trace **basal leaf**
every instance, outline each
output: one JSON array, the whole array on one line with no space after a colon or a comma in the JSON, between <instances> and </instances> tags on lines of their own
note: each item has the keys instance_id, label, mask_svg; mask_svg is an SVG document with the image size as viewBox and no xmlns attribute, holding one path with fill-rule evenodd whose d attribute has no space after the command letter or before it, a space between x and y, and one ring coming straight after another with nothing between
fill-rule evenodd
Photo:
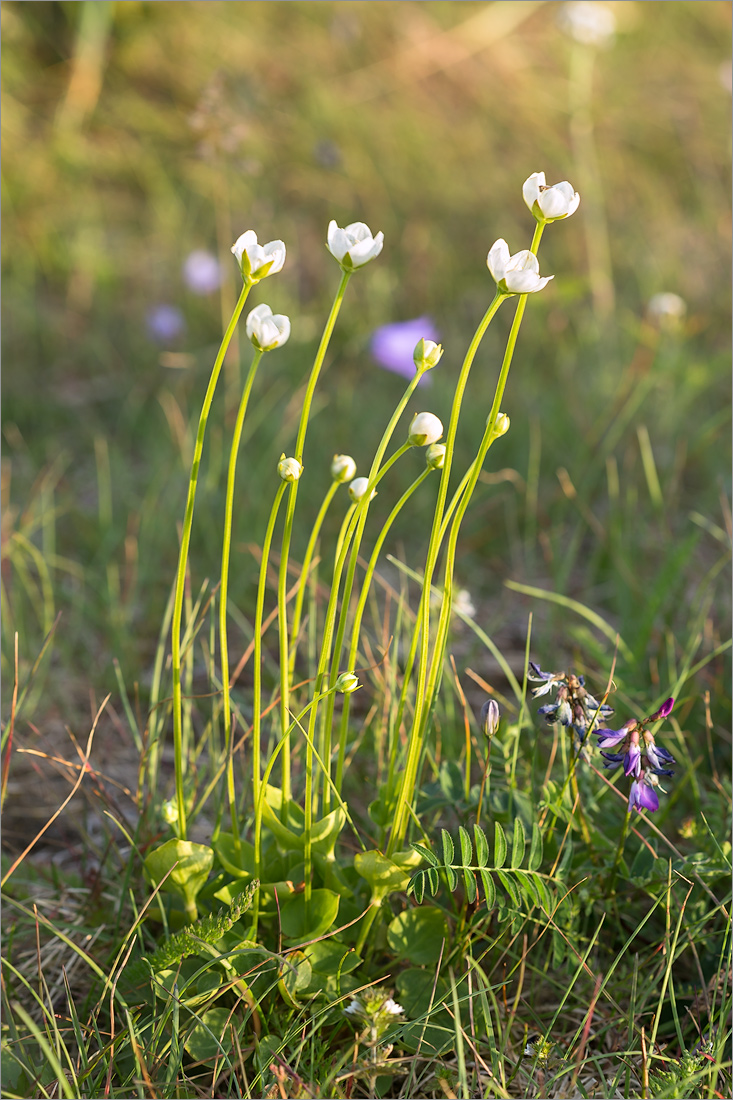
<instances>
[{"instance_id":1,"label":"basal leaf","mask_svg":"<svg viewBox=\"0 0 733 1100\"><path fill-rule=\"evenodd\" d=\"M397 915L390 923L387 930L387 937L390 948L399 957L419 965L430 965L436 963L440 956L447 933L444 917L437 907L426 907L420 909L414 908L408 909Z\"/></svg>"}]
</instances>

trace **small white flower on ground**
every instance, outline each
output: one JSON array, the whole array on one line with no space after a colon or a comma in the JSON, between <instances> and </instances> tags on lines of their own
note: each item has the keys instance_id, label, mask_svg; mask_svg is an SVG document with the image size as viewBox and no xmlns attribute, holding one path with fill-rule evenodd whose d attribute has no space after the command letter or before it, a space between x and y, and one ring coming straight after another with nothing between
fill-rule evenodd
<instances>
[{"instance_id":1,"label":"small white flower on ground","mask_svg":"<svg viewBox=\"0 0 733 1100\"><path fill-rule=\"evenodd\" d=\"M416 413L410 425L408 436L408 444L420 447L437 442L443 434L443 425L439 418L430 412Z\"/></svg>"},{"instance_id":2,"label":"small white flower on ground","mask_svg":"<svg viewBox=\"0 0 733 1100\"><path fill-rule=\"evenodd\" d=\"M352 999L349 1005L344 1008L345 1012L350 1014L361 1013L362 1011L362 1006L360 1002L356 999Z\"/></svg>"},{"instance_id":3,"label":"small white flower on ground","mask_svg":"<svg viewBox=\"0 0 733 1100\"><path fill-rule=\"evenodd\" d=\"M184 281L189 289L196 295L209 295L219 288L221 281L221 270L217 258L209 252L204 250L195 250L189 254L184 263L183 272Z\"/></svg>"},{"instance_id":4,"label":"small white flower on ground","mask_svg":"<svg viewBox=\"0 0 733 1100\"><path fill-rule=\"evenodd\" d=\"M579 43L590 46L603 46L609 44L615 34L616 20L612 11L604 4L587 0L574 0L563 5L558 18L560 26Z\"/></svg>"},{"instance_id":5,"label":"small white flower on ground","mask_svg":"<svg viewBox=\"0 0 733 1100\"><path fill-rule=\"evenodd\" d=\"M379 232L374 237L368 226L361 222L352 223L341 229L333 219L328 225L327 246L332 255L337 259L344 271L350 271L363 266L380 253L383 246L383 232Z\"/></svg>"},{"instance_id":6,"label":"small white flower on ground","mask_svg":"<svg viewBox=\"0 0 733 1100\"><path fill-rule=\"evenodd\" d=\"M687 310L686 302L678 295L672 292L662 292L651 297L647 308L649 317L661 323L681 321Z\"/></svg>"},{"instance_id":7,"label":"small white flower on ground","mask_svg":"<svg viewBox=\"0 0 733 1100\"><path fill-rule=\"evenodd\" d=\"M287 457L283 453L278 464L278 473L282 480L288 482L293 482L298 481L303 471L303 465L294 457Z\"/></svg>"},{"instance_id":8,"label":"small white flower on ground","mask_svg":"<svg viewBox=\"0 0 733 1100\"><path fill-rule=\"evenodd\" d=\"M537 292L544 288L554 276L540 277L537 257L527 249L511 256L506 241L500 238L494 244L487 255L487 265L500 291L505 294L524 294Z\"/></svg>"},{"instance_id":9,"label":"small white flower on ground","mask_svg":"<svg viewBox=\"0 0 733 1100\"><path fill-rule=\"evenodd\" d=\"M567 180L554 185L547 185L544 171L530 175L523 185L523 197L529 209L540 223L548 223L568 217L577 210L581 198Z\"/></svg>"},{"instance_id":10,"label":"small white flower on ground","mask_svg":"<svg viewBox=\"0 0 733 1100\"><path fill-rule=\"evenodd\" d=\"M283 267L286 256L285 244L279 240L272 241L262 246L258 244L256 232L249 230L239 237L231 249L239 265L242 274L245 281L257 282L269 275L279 272Z\"/></svg>"},{"instance_id":11,"label":"small white flower on ground","mask_svg":"<svg viewBox=\"0 0 733 1100\"><path fill-rule=\"evenodd\" d=\"M283 346L288 340L290 333L290 319L285 315L274 315L269 305L263 303L252 310L248 315L245 326L247 335L255 347L261 351L268 351Z\"/></svg>"},{"instance_id":12,"label":"small white flower on ground","mask_svg":"<svg viewBox=\"0 0 733 1100\"><path fill-rule=\"evenodd\" d=\"M431 469L442 469L445 461L446 444L434 443L427 447L426 452L426 464Z\"/></svg>"},{"instance_id":13,"label":"small white flower on ground","mask_svg":"<svg viewBox=\"0 0 733 1100\"><path fill-rule=\"evenodd\" d=\"M351 480L355 477L357 468L354 460L351 456L342 454L335 454L331 466L331 475L333 480L343 483Z\"/></svg>"},{"instance_id":14,"label":"small white flower on ground","mask_svg":"<svg viewBox=\"0 0 733 1100\"><path fill-rule=\"evenodd\" d=\"M361 476L352 480L348 489L351 498L355 503L361 501L365 494L369 483L369 478ZM372 489L369 499L371 501L377 494L375 489Z\"/></svg>"},{"instance_id":15,"label":"small white flower on ground","mask_svg":"<svg viewBox=\"0 0 733 1100\"><path fill-rule=\"evenodd\" d=\"M404 1010L401 1005L397 1004L393 999L389 998L384 1003L382 1007L384 1011L395 1015L402 1014Z\"/></svg>"},{"instance_id":16,"label":"small white flower on ground","mask_svg":"<svg viewBox=\"0 0 733 1100\"><path fill-rule=\"evenodd\" d=\"M474 617L476 613L476 609L472 601L470 594L467 589L460 589L457 593L453 601L453 610L470 618Z\"/></svg>"}]
</instances>

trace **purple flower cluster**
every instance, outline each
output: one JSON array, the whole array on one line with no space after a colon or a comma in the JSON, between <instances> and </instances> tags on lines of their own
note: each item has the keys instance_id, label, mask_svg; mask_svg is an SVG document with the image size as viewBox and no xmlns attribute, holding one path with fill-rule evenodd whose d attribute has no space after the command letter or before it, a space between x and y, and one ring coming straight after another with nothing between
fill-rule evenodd
<instances>
[{"instance_id":1,"label":"purple flower cluster","mask_svg":"<svg viewBox=\"0 0 733 1100\"><path fill-rule=\"evenodd\" d=\"M534 699L555 691L555 701L544 705L538 711L549 724L560 723L573 731L576 749L581 747L589 734L603 724L608 716L613 713L613 708L607 704L598 702L587 690L584 685L584 678L571 673L544 673L536 663L530 662L528 677L531 681L540 682L540 686L531 690Z\"/></svg>"},{"instance_id":2,"label":"purple flower cluster","mask_svg":"<svg viewBox=\"0 0 733 1100\"><path fill-rule=\"evenodd\" d=\"M670 766L676 763L675 758L665 749L656 745L653 734L646 727L650 723L667 717L673 709L674 699L669 697L655 713L639 722L632 719L628 721L618 730L602 730L596 734L598 746L605 761L604 767L614 769L623 764L624 775L632 777L629 800L629 809L656 811L660 806L656 787L660 789L658 776L671 776L675 773ZM603 751L613 748L617 751Z\"/></svg>"}]
</instances>

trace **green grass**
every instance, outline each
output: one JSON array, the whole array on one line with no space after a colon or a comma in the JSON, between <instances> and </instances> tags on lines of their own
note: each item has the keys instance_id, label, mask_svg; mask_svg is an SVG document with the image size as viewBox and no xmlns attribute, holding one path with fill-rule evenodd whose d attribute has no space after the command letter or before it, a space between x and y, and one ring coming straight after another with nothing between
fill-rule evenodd
<instances>
[{"instance_id":1,"label":"green grass","mask_svg":"<svg viewBox=\"0 0 733 1100\"><path fill-rule=\"evenodd\" d=\"M3 1094L76 1096L730 1096L730 96L718 72L728 58L729 5L710 2L616 6L620 33L608 50L597 51L588 107L572 43L556 27L557 4L364 3L3 4L3 796L13 842L4 853ZM513 251L530 243L519 187L532 170L572 180L582 194L581 209L542 241L542 273L556 273L550 287L530 300L502 409L512 418L488 460L462 527L455 587L466 587L478 611L474 618L454 616L410 837L436 853L439 888L419 905L406 899L414 862L388 893L362 942L358 924L299 952L296 904L284 915L263 902L256 946L247 915L225 917L243 882L219 858L195 899L200 918L224 918L231 926L196 952L171 958L184 917L181 896L154 890L142 867L170 836L160 802L174 794L169 756L169 608L194 432L210 366L239 289L230 243L249 227L288 244L288 262L278 278L254 289L294 323L289 344L264 359L243 434L229 580L232 665L251 643L260 552L279 454L293 452L305 383L335 286L333 260L324 251L326 223L362 218L385 233L385 250L353 281L315 392L290 565L301 562L334 452L352 453L362 475L405 386L377 367L367 344L375 326L429 314L440 328L445 358L410 403L397 437L414 411L430 408L445 422L472 329L494 291L484 261L491 242L504 235ZM353 896L342 898L336 927L367 908L374 881L354 870L361 847L384 847L391 813L390 755L437 487L428 477L390 530L370 593L356 663L364 688L352 700L344 774L350 818L338 844L338 869ZM184 729L194 840L207 847L226 818L217 595L227 453L250 348L242 330L213 402L191 545L191 585L183 622L196 634L184 664ZM526 660L583 673L597 695L613 676L613 703L618 719L644 714L655 699L678 698L664 743L678 759L659 813L634 821L618 871L612 869L624 822L626 782L586 766L577 769L577 805L564 785L572 749L557 728L547 728L527 696ZM493 395L510 321L502 312L483 341L466 393L453 469L463 471L475 455ZM327 599L332 550L346 506L338 495L323 526L317 584L308 589L298 667L312 681ZM423 466L411 452L394 467L371 508L361 556L366 562L383 521ZM478 815L489 839L488 874L498 897L471 903L459 827L472 831ZM225 279L220 295L196 297L184 288L180 266L193 247L221 256ZM372 1034L344 1011L356 989L383 989L406 1010ZM155 346L145 329L148 306L164 300L182 308L188 327L172 345ZM31 818L15 839L16 821L48 794L48 817L82 779L68 810L18 863L38 830ZM658 332L645 312L651 294L678 292L688 303L684 320ZM486 743L476 723L488 687L503 706L487 773ZM264 635L264 706L280 689L276 624ZM534 826L545 839L539 871L549 896L522 891ZM296 880L297 863L270 840L264 882ZM240 730L252 719L250 660L231 695ZM253 821L241 748L235 752L243 822ZM88 772L81 774L91 719L107 693ZM509 839L507 886L496 868L497 826ZM296 797L303 795L302 737L293 758ZM276 552L265 613L275 607ZM512 856L515 821L528 836Z\"/></svg>"}]
</instances>

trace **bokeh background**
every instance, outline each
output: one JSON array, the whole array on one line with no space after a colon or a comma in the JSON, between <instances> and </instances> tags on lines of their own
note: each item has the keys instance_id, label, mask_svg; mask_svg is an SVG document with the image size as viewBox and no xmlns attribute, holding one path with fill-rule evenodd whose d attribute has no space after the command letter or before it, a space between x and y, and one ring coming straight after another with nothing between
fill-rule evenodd
<instances>
[{"instance_id":1,"label":"bokeh background","mask_svg":"<svg viewBox=\"0 0 733 1100\"><path fill-rule=\"evenodd\" d=\"M275 462L294 440L301 392L340 273L324 246L327 222L363 220L386 236L383 254L353 279L331 346L308 437L294 554L302 550L336 451L352 453L363 470L406 383L370 355L371 335L384 324L424 317L435 327L447 351L413 405L447 418L455 380L471 334L493 293L485 254L499 236L515 251L529 246L534 223L521 198L521 184L532 171L573 182L583 196L578 214L544 233L540 267L556 279L529 303L505 402L512 429L496 448L466 522L459 573L484 628L521 653L528 611L536 611L535 655L543 665L607 663L610 644L582 618L504 587L509 579L580 600L620 630L633 652L637 685L667 683L694 633L704 657L729 636L730 184L731 124L730 4L720 1L596 4L614 14L616 32L597 47L579 43L562 27L563 4L551 2L39 2L2 4L3 354L3 671L7 705L12 682L14 632L18 630L21 686L27 681L58 612L62 615L24 701L27 719L72 723L115 686L114 658L142 705L173 572L195 422L220 335L240 287L229 246L245 228L288 244L286 268L251 297L291 316L292 339L262 365L240 466L231 597L243 623L252 613L257 544L275 488ZM194 584L217 576L229 427L249 349L244 337L227 362L210 425L193 544ZM474 366L459 437L457 471L474 453L493 394L511 310L494 323ZM422 567L433 497L426 493L389 542L414 568ZM373 504L378 521L418 469L416 457ZM649 300L666 291L685 299L684 316L664 319L649 313ZM721 700L726 668L712 661L706 686Z\"/></svg>"}]
</instances>

